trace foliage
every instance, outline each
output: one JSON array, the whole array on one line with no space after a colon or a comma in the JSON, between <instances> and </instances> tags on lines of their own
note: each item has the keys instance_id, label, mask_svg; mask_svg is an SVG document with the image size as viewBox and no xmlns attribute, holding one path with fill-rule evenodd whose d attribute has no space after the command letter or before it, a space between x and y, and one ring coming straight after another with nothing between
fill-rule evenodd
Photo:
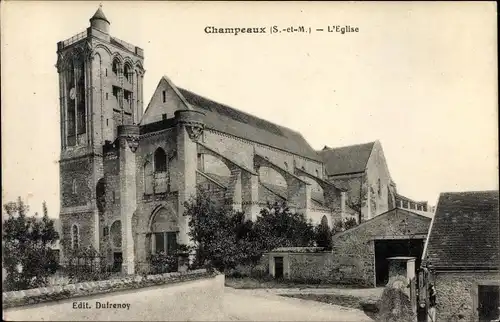
<instances>
[{"instance_id":1,"label":"foliage","mask_svg":"<svg viewBox=\"0 0 500 322\"><path fill-rule=\"evenodd\" d=\"M190 249L187 245L178 244L175 249L173 253L160 252L155 254L150 255L148 260L151 265L151 274L158 274L176 272L178 271L179 263L179 256L183 256L187 257L189 255Z\"/></svg>"},{"instance_id":2,"label":"foliage","mask_svg":"<svg viewBox=\"0 0 500 322\"><path fill-rule=\"evenodd\" d=\"M213 267L221 271L227 271L233 269L238 265L255 265L261 257L263 252L272 250L277 247L306 246L312 246L315 238L315 232L311 223L307 221L303 215L292 213L286 205L275 204L263 209L256 222L245 220L244 213L235 211L229 207L216 205L210 192L202 191L185 204L186 209L185 214L189 219L189 235L193 243L196 255L195 260L195 266L204 266Z\"/></svg>"},{"instance_id":3,"label":"foliage","mask_svg":"<svg viewBox=\"0 0 500 322\"><path fill-rule=\"evenodd\" d=\"M152 254L150 260L152 270L151 274L154 274L176 272L178 268L178 256L176 255L168 254L164 252L161 252L156 254Z\"/></svg>"},{"instance_id":4,"label":"foliage","mask_svg":"<svg viewBox=\"0 0 500 322\"><path fill-rule=\"evenodd\" d=\"M185 214L189 219L188 223L190 228L189 235L193 243L196 256L194 266L199 267L208 266L223 271L229 268L233 268L239 263L251 261L256 252L252 244L253 234L252 223L244 222L244 214L240 212L235 212L227 206L216 206L211 193L207 191L204 191L185 204L186 209Z\"/></svg>"},{"instance_id":5,"label":"foliage","mask_svg":"<svg viewBox=\"0 0 500 322\"><path fill-rule=\"evenodd\" d=\"M29 207L19 197L17 202L9 202L4 205L4 210L7 216L3 218L3 241L2 245L3 261L3 266L7 273L6 282L4 286L7 291L27 289L43 286L48 282L47 278L58 270L58 264L55 256L50 248L60 238L54 227L54 221L49 218L46 203L43 203L43 215L41 219L36 212L34 216L28 216Z\"/></svg>"},{"instance_id":6,"label":"foliage","mask_svg":"<svg viewBox=\"0 0 500 322\"><path fill-rule=\"evenodd\" d=\"M334 222L332 230L332 234L334 235L352 228L356 227L358 224L355 218L351 217L349 218L342 219Z\"/></svg>"},{"instance_id":7,"label":"foliage","mask_svg":"<svg viewBox=\"0 0 500 322\"><path fill-rule=\"evenodd\" d=\"M379 313L377 317L376 321L393 322L399 321L408 322L414 321L415 319L414 313L413 313L410 300L406 294L400 289L392 287L386 287L384 290L379 303Z\"/></svg>"},{"instance_id":8,"label":"foliage","mask_svg":"<svg viewBox=\"0 0 500 322\"><path fill-rule=\"evenodd\" d=\"M326 251L332 248L332 232L329 227L328 224L329 223L321 222L315 229L316 236L315 240L318 247L324 247Z\"/></svg>"},{"instance_id":9,"label":"foliage","mask_svg":"<svg viewBox=\"0 0 500 322\"><path fill-rule=\"evenodd\" d=\"M273 205L269 204L261 210L260 214L255 223L255 234L258 238L260 243L259 248L262 251L269 251L278 247L301 247L314 246L315 234L314 227L311 221L306 220L305 215L298 213L291 212L285 203L274 203Z\"/></svg>"}]
</instances>

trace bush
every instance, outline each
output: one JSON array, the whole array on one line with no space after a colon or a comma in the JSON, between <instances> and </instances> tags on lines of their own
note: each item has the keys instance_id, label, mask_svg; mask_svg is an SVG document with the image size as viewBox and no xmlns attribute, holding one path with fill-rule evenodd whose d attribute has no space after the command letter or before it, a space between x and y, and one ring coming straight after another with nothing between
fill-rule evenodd
<instances>
[{"instance_id":1,"label":"bush","mask_svg":"<svg viewBox=\"0 0 500 322\"><path fill-rule=\"evenodd\" d=\"M169 255L163 252L157 254L151 255L150 261L151 265L151 274L157 274L175 272L178 270L178 255Z\"/></svg>"},{"instance_id":2,"label":"bush","mask_svg":"<svg viewBox=\"0 0 500 322\"><path fill-rule=\"evenodd\" d=\"M49 276L55 273L59 266L55 254L50 248L60 238L54 227L54 221L49 218L47 208L45 202L43 204L43 216L41 219L36 212L34 216L28 216L27 213L29 209L19 197L17 202L10 202L4 205L4 210L8 217L3 222L3 241L2 246L3 260L2 267L6 270L7 276L3 287L6 291L27 289L39 287L47 285Z\"/></svg>"},{"instance_id":3,"label":"bush","mask_svg":"<svg viewBox=\"0 0 500 322\"><path fill-rule=\"evenodd\" d=\"M410 300L406 294L400 289L391 287L386 287L384 290L381 298L378 305L379 309L379 313L377 317L377 321L384 322L413 322L415 319L414 313L413 313Z\"/></svg>"}]
</instances>

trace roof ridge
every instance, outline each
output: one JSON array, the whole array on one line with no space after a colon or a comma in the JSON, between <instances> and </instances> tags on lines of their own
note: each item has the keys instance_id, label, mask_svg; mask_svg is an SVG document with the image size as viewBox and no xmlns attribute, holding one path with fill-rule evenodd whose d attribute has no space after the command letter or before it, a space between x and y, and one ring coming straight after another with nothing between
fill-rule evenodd
<instances>
[{"instance_id":1,"label":"roof ridge","mask_svg":"<svg viewBox=\"0 0 500 322\"><path fill-rule=\"evenodd\" d=\"M276 123L255 115L243 110L239 109L227 104L197 93L187 89L183 87L177 86L177 88L181 91L185 91L189 93L216 104L232 109L236 111L264 122L270 123L281 128L283 128L295 133L303 137L302 133L298 131L283 125Z\"/></svg>"},{"instance_id":2,"label":"roof ridge","mask_svg":"<svg viewBox=\"0 0 500 322\"><path fill-rule=\"evenodd\" d=\"M325 148L321 150L317 150L317 152L329 151L338 149L355 147L360 146L372 144L374 144L379 140L375 140L375 141L354 144L341 146L339 147L329 147L325 145Z\"/></svg>"},{"instance_id":3,"label":"roof ridge","mask_svg":"<svg viewBox=\"0 0 500 322\"><path fill-rule=\"evenodd\" d=\"M496 189L491 189L489 190L479 190L461 191L451 191L443 192L439 193L442 195L447 194L464 194L483 193L494 193L492 192L500 193L500 190Z\"/></svg>"}]
</instances>

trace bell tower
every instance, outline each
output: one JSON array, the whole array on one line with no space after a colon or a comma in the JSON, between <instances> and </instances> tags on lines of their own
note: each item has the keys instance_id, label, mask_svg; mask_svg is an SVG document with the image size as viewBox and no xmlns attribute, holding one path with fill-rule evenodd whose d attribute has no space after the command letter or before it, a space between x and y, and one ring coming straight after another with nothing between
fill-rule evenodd
<instances>
[{"instance_id":1,"label":"bell tower","mask_svg":"<svg viewBox=\"0 0 500 322\"><path fill-rule=\"evenodd\" d=\"M110 23L100 6L90 20L90 26L84 31L57 43L57 70L59 75L60 123L61 150L60 155L60 189L63 256L68 251L87 246L92 246L99 251L100 223L103 213L100 197L105 189L103 166L103 145L107 142L115 142L118 137L118 126L139 124L143 113L143 83L144 71L143 67L144 55L142 49L112 36L110 32Z\"/></svg>"}]
</instances>

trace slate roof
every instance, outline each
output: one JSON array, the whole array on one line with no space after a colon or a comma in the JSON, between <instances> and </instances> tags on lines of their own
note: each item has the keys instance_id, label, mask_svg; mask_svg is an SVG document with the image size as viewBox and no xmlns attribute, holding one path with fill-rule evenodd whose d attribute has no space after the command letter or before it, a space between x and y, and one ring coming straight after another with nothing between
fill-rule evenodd
<instances>
[{"instance_id":1,"label":"slate roof","mask_svg":"<svg viewBox=\"0 0 500 322\"><path fill-rule=\"evenodd\" d=\"M495 191L457 192L442 193L439 199L433 222L431 226L424 256L425 262L430 262L435 268L450 269L498 269L500 264L499 251L499 190Z\"/></svg>"},{"instance_id":2,"label":"slate roof","mask_svg":"<svg viewBox=\"0 0 500 322\"><path fill-rule=\"evenodd\" d=\"M369 143L347 146L336 148L330 148L326 147L322 150L317 152L320 156L325 164L328 175L336 175L360 172L365 171L366 166L375 142L371 142Z\"/></svg>"},{"instance_id":3,"label":"slate roof","mask_svg":"<svg viewBox=\"0 0 500 322\"><path fill-rule=\"evenodd\" d=\"M205 126L212 129L266 145L302 156L306 158L321 162L321 159L313 148L307 142L301 134L297 132L251 115L228 106L211 100L189 91L178 87L179 91L189 104L195 109L205 113Z\"/></svg>"}]
</instances>

